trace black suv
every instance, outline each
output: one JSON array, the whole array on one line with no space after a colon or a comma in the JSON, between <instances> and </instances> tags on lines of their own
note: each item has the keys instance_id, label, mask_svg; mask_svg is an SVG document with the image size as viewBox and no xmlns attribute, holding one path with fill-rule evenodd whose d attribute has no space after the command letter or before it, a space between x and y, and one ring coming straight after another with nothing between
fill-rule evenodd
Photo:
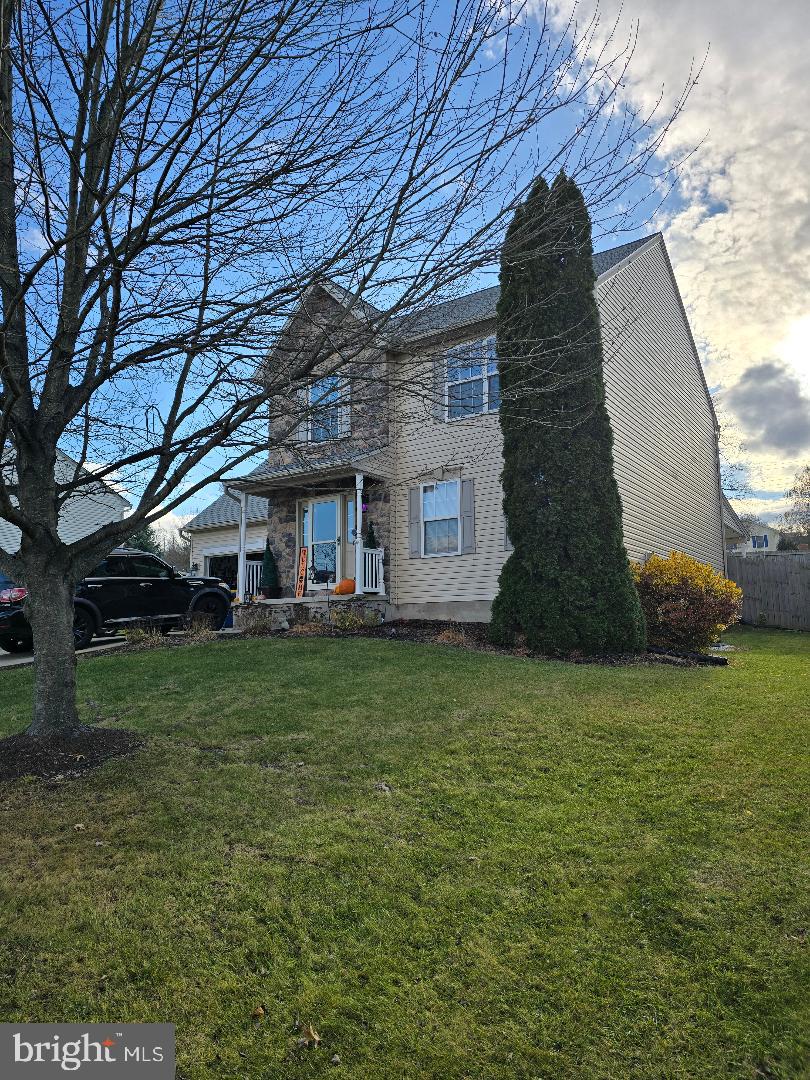
<instances>
[{"instance_id":1,"label":"black suv","mask_svg":"<svg viewBox=\"0 0 810 1080\"><path fill-rule=\"evenodd\" d=\"M75 596L74 638L77 649L86 648L97 634L144 623L159 626L163 632L184 624L189 617L199 616L215 629L220 629L227 618L231 600L229 587L217 578L183 575L153 554L126 548L117 548L87 577L78 584ZM22 607L27 591L0 576L0 647L11 653L31 649L32 635Z\"/></svg>"}]
</instances>

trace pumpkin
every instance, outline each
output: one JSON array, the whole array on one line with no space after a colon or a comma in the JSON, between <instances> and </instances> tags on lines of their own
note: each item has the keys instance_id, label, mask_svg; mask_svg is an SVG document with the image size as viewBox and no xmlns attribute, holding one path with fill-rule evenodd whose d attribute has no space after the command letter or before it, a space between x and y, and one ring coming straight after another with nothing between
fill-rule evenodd
<instances>
[{"instance_id":1,"label":"pumpkin","mask_svg":"<svg viewBox=\"0 0 810 1080\"><path fill-rule=\"evenodd\" d=\"M344 578L334 587L334 594L339 595L347 595L355 593L355 579Z\"/></svg>"}]
</instances>

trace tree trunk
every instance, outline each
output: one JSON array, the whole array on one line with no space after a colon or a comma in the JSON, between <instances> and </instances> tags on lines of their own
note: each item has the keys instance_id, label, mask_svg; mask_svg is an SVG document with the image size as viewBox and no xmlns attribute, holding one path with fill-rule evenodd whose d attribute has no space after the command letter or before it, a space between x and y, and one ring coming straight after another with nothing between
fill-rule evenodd
<instances>
[{"instance_id":1,"label":"tree trunk","mask_svg":"<svg viewBox=\"0 0 810 1080\"><path fill-rule=\"evenodd\" d=\"M26 602L26 615L33 632L35 656L35 681L33 719L26 733L36 737L55 735L69 737L80 729L76 700L76 659L73 634L74 603L74 584L60 566L57 572L39 567L36 574L32 574L27 578L32 584Z\"/></svg>"}]
</instances>

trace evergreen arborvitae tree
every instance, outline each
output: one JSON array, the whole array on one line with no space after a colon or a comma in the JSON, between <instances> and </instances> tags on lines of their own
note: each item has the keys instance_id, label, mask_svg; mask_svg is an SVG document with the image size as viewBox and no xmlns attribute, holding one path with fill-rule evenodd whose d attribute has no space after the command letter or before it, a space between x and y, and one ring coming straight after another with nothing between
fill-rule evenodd
<instances>
[{"instance_id":1,"label":"evergreen arborvitae tree","mask_svg":"<svg viewBox=\"0 0 810 1080\"><path fill-rule=\"evenodd\" d=\"M126 543L131 548L152 553L156 555L162 555L162 550L158 536L152 525L148 524L142 524L138 530L129 537Z\"/></svg>"},{"instance_id":2,"label":"evergreen arborvitae tree","mask_svg":"<svg viewBox=\"0 0 810 1080\"><path fill-rule=\"evenodd\" d=\"M260 590L269 592L279 589L278 570L276 560L270 546L268 537L263 555L260 579Z\"/></svg>"},{"instance_id":3,"label":"evergreen arborvitae tree","mask_svg":"<svg viewBox=\"0 0 810 1080\"><path fill-rule=\"evenodd\" d=\"M645 622L623 544L621 506L613 470L612 433L605 404L600 323L596 304L590 219L578 185L561 173L550 188L540 177L509 226L502 253L497 339L502 399L499 417L504 439L504 510L513 550L501 573L489 631L494 641L511 644L521 632L530 648L552 653L600 653L638 651L645 646Z\"/></svg>"},{"instance_id":4,"label":"evergreen arborvitae tree","mask_svg":"<svg viewBox=\"0 0 810 1080\"><path fill-rule=\"evenodd\" d=\"M373 523L369 523L365 539L365 547L369 549L377 549L378 545Z\"/></svg>"}]
</instances>

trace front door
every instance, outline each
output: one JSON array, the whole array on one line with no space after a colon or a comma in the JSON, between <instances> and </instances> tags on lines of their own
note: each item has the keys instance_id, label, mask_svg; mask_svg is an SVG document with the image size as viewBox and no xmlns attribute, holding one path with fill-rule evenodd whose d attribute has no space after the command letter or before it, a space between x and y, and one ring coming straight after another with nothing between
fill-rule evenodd
<instances>
[{"instance_id":1,"label":"front door","mask_svg":"<svg viewBox=\"0 0 810 1080\"><path fill-rule=\"evenodd\" d=\"M313 589L324 589L333 588L338 579L338 568L340 564L341 542L340 530L341 516L340 512L341 504L339 495L310 501L304 506L303 515L304 544L309 548L309 559L308 588Z\"/></svg>"}]
</instances>

